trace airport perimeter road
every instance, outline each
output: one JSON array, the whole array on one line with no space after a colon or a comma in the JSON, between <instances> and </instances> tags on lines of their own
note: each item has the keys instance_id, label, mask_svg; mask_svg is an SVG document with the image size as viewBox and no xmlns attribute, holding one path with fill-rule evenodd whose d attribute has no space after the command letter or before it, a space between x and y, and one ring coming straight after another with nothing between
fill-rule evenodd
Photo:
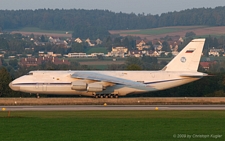
<instances>
[{"instance_id":1,"label":"airport perimeter road","mask_svg":"<svg viewBox=\"0 0 225 141\"><path fill-rule=\"evenodd\" d=\"M121 105L118 106L114 105L71 105L46 105L42 106L0 106L1 110L4 111L71 111L90 110L225 110L225 105Z\"/></svg>"}]
</instances>

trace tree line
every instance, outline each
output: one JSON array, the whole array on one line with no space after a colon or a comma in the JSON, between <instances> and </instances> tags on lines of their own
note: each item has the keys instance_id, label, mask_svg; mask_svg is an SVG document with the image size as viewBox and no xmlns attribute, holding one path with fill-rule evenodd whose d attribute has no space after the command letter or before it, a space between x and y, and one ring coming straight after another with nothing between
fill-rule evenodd
<instances>
[{"instance_id":1,"label":"tree line","mask_svg":"<svg viewBox=\"0 0 225 141\"><path fill-rule=\"evenodd\" d=\"M72 9L67 10L63 9L49 9L27 10L0 10L0 30L13 29L18 29L24 27L37 27L42 29L53 30L66 30L73 31L73 37L90 38L98 38L104 36L109 35L108 30L135 29L142 29L162 27L169 26L181 26L200 25L217 26L221 26L225 25L225 7L217 7L215 8L199 8L189 9L178 12L172 12L164 13L160 15L142 14L138 14L130 13L130 14L119 12L121 13L117 13L106 10L94 10Z\"/></svg>"}]
</instances>

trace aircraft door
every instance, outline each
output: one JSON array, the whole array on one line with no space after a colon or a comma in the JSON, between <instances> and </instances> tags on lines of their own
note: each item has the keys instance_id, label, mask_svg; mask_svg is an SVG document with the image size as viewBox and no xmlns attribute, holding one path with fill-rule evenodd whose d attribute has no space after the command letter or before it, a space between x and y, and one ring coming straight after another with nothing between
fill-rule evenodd
<instances>
[{"instance_id":1,"label":"aircraft door","mask_svg":"<svg viewBox=\"0 0 225 141\"><path fill-rule=\"evenodd\" d=\"M42 91L47 91L47 83L43 83L42 87Z\"/></svg>"},{"instance_id":2,"label":"aircraft door","mask_svg":"<svg viewBox=\"0 0 225 141\"><path fill-rule=\"evenodd\" d=\"M35 88L36 92L46 91L47 89L47 85L44 83L36 83Z\"/></svg>"},{"instance_id":3,"label":"aircraft door","mask_svg":"<svg viewBox=\"0 0 225 141\"><path fill-rule=\"evenodd\" d=\"M36 91L47 91L47 83L37 83L35 86Z\"/></svg>"}]
</instances>

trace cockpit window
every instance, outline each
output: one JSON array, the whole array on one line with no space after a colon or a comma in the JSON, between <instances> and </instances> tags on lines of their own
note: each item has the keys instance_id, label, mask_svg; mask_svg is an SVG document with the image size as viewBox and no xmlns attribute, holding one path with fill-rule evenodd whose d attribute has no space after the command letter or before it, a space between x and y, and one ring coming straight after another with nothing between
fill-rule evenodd
<instances>
[{"instance_id":1,"label":"cockpit window","mask_svg":"<svg viewBox=\"0 0 225 141\"><path fill-rule=\"evenodd\" d=\"M33 75L33 73L31 72L29 72L28 75Z\"/></svg>"}]
</instances>

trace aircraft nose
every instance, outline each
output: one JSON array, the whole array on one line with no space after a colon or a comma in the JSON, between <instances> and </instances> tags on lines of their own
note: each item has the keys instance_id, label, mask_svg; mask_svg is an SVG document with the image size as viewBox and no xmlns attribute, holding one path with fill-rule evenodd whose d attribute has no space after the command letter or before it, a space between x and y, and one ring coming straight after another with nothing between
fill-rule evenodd
<instances>
[{"instance_id":1,"label":"aircraft nose","mask_svg":"<svg viewBox=\"0 0 225 141\"><path fill-rule=\"evenodd\" d=\"M10 88L15 91L19 91L20 90L20 86L13 85L11 81L11 83L9 85Z\"/></svg>"}]
</instances>

